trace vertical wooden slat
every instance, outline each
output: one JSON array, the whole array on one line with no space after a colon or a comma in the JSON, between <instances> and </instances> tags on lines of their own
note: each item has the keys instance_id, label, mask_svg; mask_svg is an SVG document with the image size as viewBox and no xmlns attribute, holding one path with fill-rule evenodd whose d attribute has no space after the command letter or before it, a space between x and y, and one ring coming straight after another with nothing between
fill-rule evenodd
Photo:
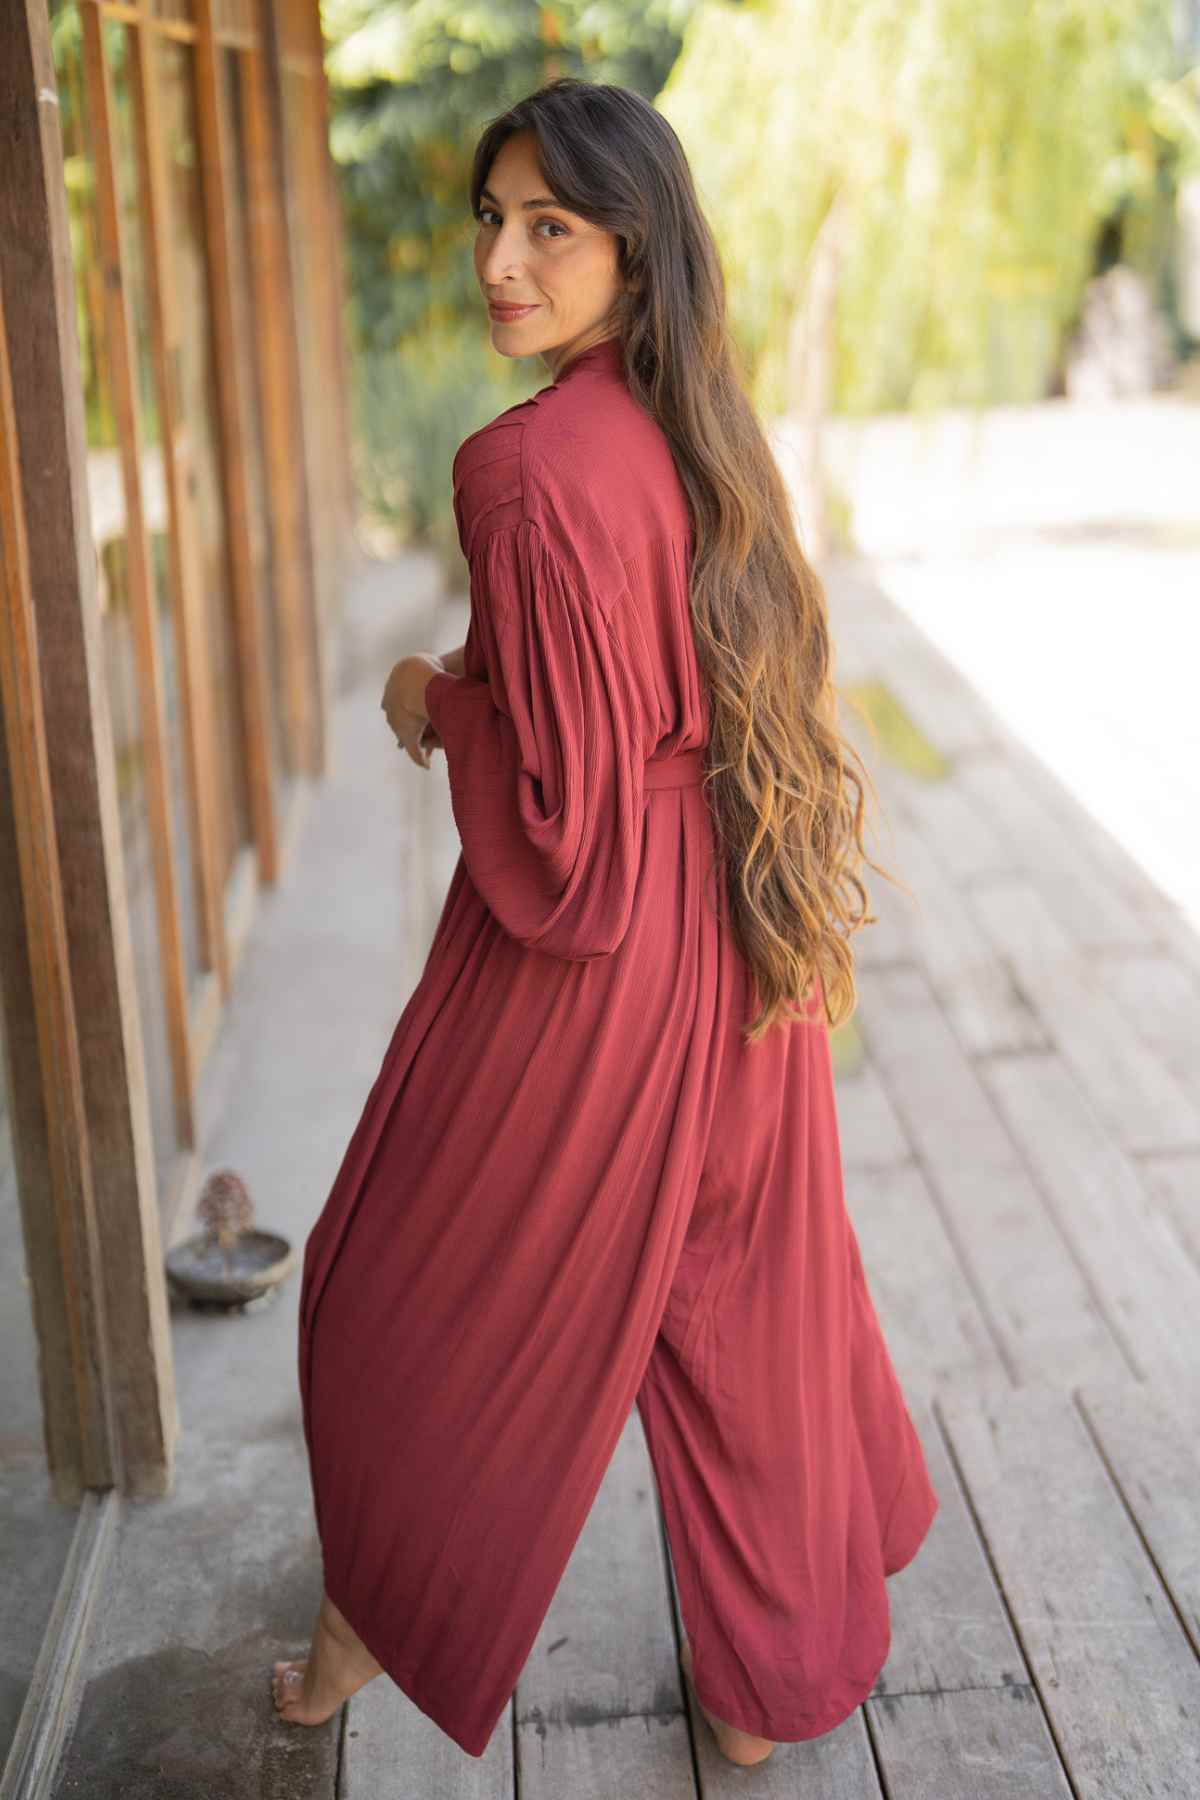
<instances>
[{"instance_id":1,"label":"vertical wooden slat","mask_svg":"<svg viewBox=\"0 0 1200 1800\"><path fill-rule=\"evenodd\" d=\"M287 151L292 159L293 203L289 213L304 300L304 400L312 430L310 443L313 459L309 472L316 560L319 642L323 646L332 623L335 546L340 513L332 471L336 458L329 431L331 374L326 337L329 273L324 256L313 257L313 243L323 241L323 216L319 200L324 184L325 147L318 139L315 78L309 44L307 0L278 0L288 18L289 52L286 61L292 73L295 102Z\"/></svg>"},{"instance_id":2,"label":"vertical wooden slat","mask_svg":"<svg viewBox=\"0 0 1200 1800\"><path fill-rule=\"evenodd\" d=\"M214 358L218 401L223 483L235 608L239 690L248 763L248 784L260 879L274 881L278 851L272 787L266 654L255 590L255 572L249 519L250 485L247 449L248 433L242 407L254 405L254 395L239 396L235 334L237 327L232 291L227 152L229 142L210 0L194 0L197 35L195 54L198 147L201 167Z\"/></svg>"},{"instance_id":3,"label":"vertical wooden slat","mask_svg":"<svg viewBox=\"0 0 1200 1800\"><path fill-rule=\"evenodd\" d=\"M258 347L264 398L264 451L271 518L276 594L284 646L283 682L286 728L296 770L318 775L324 767L325 729L319 659L316 652L314 543L307 477L308 453L301 398L298 327L288 240L284 137L277 44L270 0L262 0L260 15L262 50L248 54L245 110L255 310L259 323Z\"/></svg>"},{"instance_id":4,"label":"vertical wooden slat","mask_svg":"<svg viewBox=\"0 0 1200 1800\"><path fill-rule=\"evenodd\" d=\"M316 552L319 643L323 649L333 618L333 594L340 508L333 471L337 453L330 432L332 375L327 339L329 277L328 256L314 253L314 245L324 246L324 218L321 206L327 153L317 116L317 94L310 35L310 0L278 0L288 20L288 64L293 74L296 101L288 150L292 159L293 203L289 216L305 299L305 400L310 422L317 421L310 438L313 462L308 473L313 492L313 533ZM322 655L322 679L326 675Z\"/></svg>"},{"instance_id":5,"label":"vertical wooden slat","mask_svg":"<svg viewBox=\"0 0 1200 1800\"><path fill-rule=\"evenodd\" d=\"M134 382L135 357L129 309L125 294L111 94L103 50L100 13L94 0L80 0L85 70L96 179L96 202L105 272L105 344L119 443L125 504L125 532L153 877L177 1138L181 1145L192 1146L195 1136L193 1056L188 1027L188 993L175 872L161 672L156 627L154 585L142 492L142 445Z\"/></svg>"},{"instance_id":6,"label":"vertical wooden slat","mask_svg":"<svg viewBox=\"0 0 1200 1800\"><path fill-rule=\"evenodd\" d=\"M351 540L357 513L357 496L353 470L349 353L345 325L346 252L335 170L329 147L331 108L319 0L304 0L314 71L314 125L317 136L318 199L329 251L324 292L329 365L336 416L334 463L342 476L337 534L339 559L344 543Z\"/></svg>"},{"instance_id":7,"label":"vertical wooden slat","mask_svg":"<svg viewBox=\"0 0 1200 1800\"><path fill-rule=\"evenodd\" d=\"M221 993L229 989L229 959L224 919L217 810L216 756L210 648L203 611L206 601L201 589L195 505L190 485L191 467L172 368L181 333L174 268L170 251L168 194L153 37L148 27L134 29L134 52L129 62L133 99L146 263L151 276L148 299L169 524L169 555L182 710L181 724L193 847L192 865L202 966L215 972Z\"/></svg>"},{"instance_id":8,"label":"vertical wooden slat","mask_svg":"<svg viewBox=\"0 0 1200 1800\"><path fill-rule=\"evenodd\" d=\"M117 1482L131 1495L165 1492L178 1428L143 1053L123 873L112 732L104 680L96 565L87 489L87 452L57 91L45 0L0 8L0 284L11 375L4 440L20 445L20 490L9 484L4 562L10 580L30 579L10 605L2 630L11 655L19 642L14 606L29 601L36 633L37 674L26 662L17 748L32 761L10 767L30 847L18 857L10 828L0 889L6 996L6 1022L15 1105L13 1118L51 1477L57 1497L68 1500L83 1485ZM84 1213L73 1222L74 1267L62 1266L62 1236L45 1228L63 1194ZM43 973L11 952L27 929L15 910L29 905ZM43 1102L41 1031L58 1062ZM51 831L60 872L57 899L47 864ZM6 741L12 742L12 675L5 691ZM84 1166L90 1169L93 1225L87 1219ZM34 708L41 710L40 751L29 721ZM70 1004L55 987L61 967L70 985ZM19 528L26 545L9 553Z\"/></svg>"},{"instance_id":9,"label":"vertical wooden slat","mask_svg":"<svg viewBox=\"0 0 1200 1800\"><path fill-rule=\"evenodd\" d=\"M301 241L309 226L309 210L305 204L304 128L295 139L287 128L283 66L293 61L289 10L285 0L262 0L260 16L264 52L262 68L267 80L272 149L286 253L285 260L289 300L289 373L295 394L295 416L299 436L292 450L293 480L296 467L302 471L306 530L307 600L306 635L315 690L307 755L307 768L315 777L326 770L331 706L323 581L325 571L324 538L323 463L316 437L320 432L319 415L312 406L311 375L304 361L297 283L305 280Z\"/></svg>"},{"instance_id":10,"label":"vertical wooden slat","mask_svg":"<svg viewBox=\"0 0 1200 1800\"><path fill-rule=\"evenodd\" d=\"M306 561L307 530L302 485L296 478L292 452L298 399L291 378L292 359L286 333L279 327L279 296L290 292L281 214L261 52L255 50L244 57L244 110L251 250L250 274L263 400L263 441L274 578L274 597L280 620L281 684L285 730L293 771L304 767L312 730L314 678L306 625L309 609ZM283 316L293 319L289 304Z\"/></svg>"},{"instance_id":11,"label":"vertical wooden slat","mask_svg":"<svg viewBox=\"0 0 1200 1800\"><path fill-rule=\"evenodd\" d=\"M0 806L0 845L4 850L2 973L14 1094L15 1150L25 1168L19 1191L36 1321L48 1338L38 1363L51 1472L73 1497L78 1486L110 1484L116 1459L113 1441L91 1170L43 716L37 640L20 486L18 437L13 406L3 295L0 288L0 703L6 780ZM37 1116L37 1137L46 1152L43 1170L34 1170L29 1116ZM34 1202L44 1173L49 1205ZM23 942L15 942L18 922L23 924ZM37 1055L25 1054L31 1038Z\"/></svg>"}]
</instances>

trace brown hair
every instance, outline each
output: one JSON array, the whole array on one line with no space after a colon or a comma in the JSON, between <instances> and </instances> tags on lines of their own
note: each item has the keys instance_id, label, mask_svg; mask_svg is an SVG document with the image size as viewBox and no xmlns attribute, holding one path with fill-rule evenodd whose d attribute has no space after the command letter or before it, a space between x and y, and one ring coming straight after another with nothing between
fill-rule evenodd
<instances>
[{"instance_id":1,"label":"brown hair","mask_svg":"<svg viewBox=\"0 0 1200 1800\"><path fill-rule=\"evenodd\" d=\"M828 1023L844 1023L857 1005L850 935L873 918L859 871L864 862L885 875L863 846L864 788L874 788L857 754L838 732L825 592L800 547L783 478L744 387L728 328L723 270L681 143L668 121L643 97L624 87L561 76L490 121L476 146L471 183L471 211L477 212L493 159L507 137L524 129L535 134L542 175L563 207L616 234L624 288L616 316L630 390L666 433L694 523L690 600L697 654L712 703L706 789L724 863L731 925L755 982L759 1012L745 1032L749 1042L800 1015L819 970Z\"/></svg>"}]
</instances>

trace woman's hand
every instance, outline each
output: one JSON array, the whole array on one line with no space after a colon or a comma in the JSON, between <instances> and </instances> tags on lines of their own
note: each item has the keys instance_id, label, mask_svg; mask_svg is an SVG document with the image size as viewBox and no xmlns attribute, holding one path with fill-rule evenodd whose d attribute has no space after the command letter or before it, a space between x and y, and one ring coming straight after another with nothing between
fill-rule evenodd
<instances>
[{"instance_id":1,"label":"woman's hand","mask_svg":"<svg viewBox=\"0 0 1200 1800\"><path fill-rule=\"evenodd\" d=\"M428 768L431 749L439 745L440 741L425 711L424 698L425 688L432 675L443 673L458 674L444 659L429 653L417 653L403 658L393 666L386 683L381 706L399 744L420 767Z\"/></svg>"},{"instance_id":2,"label":"woman's hand","mask_svg":"<svg viewBox=\"0 0 1200 1800\"><path fill-rule=\"evenodd\" d=\"M441 654L440 659L444 671L456 677L465 676L465 643L454 649ZM427 749L443 747L441 739L431 721L427 720L418 740L421 747Z\"/></svg>"}]
</instances>

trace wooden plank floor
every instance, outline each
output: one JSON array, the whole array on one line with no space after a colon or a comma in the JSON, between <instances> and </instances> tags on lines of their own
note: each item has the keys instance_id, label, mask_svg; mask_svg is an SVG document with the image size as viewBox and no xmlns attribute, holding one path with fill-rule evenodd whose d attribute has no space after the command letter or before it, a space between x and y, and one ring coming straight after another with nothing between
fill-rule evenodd
<instances>
[{"instance_id":1,"label":"wooden plank floor","mask_svg":"<svg viewBox=\"0 0 1200 1800\"><path fill-rule=\"evenodd\" d=\"M987 706L852 563L827 575L842 689L904 722L910 754L892 752L848 709L845 723L868 764L887 818L868 846L912 891L912 899L874 877L870 897L881 922L857 938L860 1009L835 1046L846 1192L882 1318L943 1503L928 1544L892 1584L893 1650L870 1701L826 1739L782 1747L751 1772L726 1765L684 1691L677 1660L680 1622L670 1559L641 1428L635 1411L503 1722L483 1759L467 1758L389 1684L373 1683L347 1706L338 1791L349 1800L525 1796L546 1800L713 1800L748 1793L784 1800L1193 1800L1200 1792L1200 1027L1200 945L1167 899L1005 730Z\"/></svg>"}]
</instances>

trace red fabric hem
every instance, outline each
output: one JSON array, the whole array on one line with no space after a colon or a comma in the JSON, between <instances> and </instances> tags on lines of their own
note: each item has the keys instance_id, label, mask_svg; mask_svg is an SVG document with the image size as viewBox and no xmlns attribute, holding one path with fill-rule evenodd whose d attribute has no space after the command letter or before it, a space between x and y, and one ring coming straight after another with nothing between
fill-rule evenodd
<instances>
[{"instance_id":1,"label":"red fabric hem","mask_svg":"<svg viewBox=\"0 0 1200 1800\"><path fill-rule=\"evenodd\" d=\"M749 1720L734 1706L696 1693L709 1713L737 1729L782 1744L807 1741L825 1735L838 1727L871 1696L887 1659L886 1655L867 1681L839 1685L836 1699L830 1699L820 1711L803 1713L786 1719L775 1713ZM480 1759L486 1752L496 1728L512 1700L511 1694L492 1725L485 1732L474 1729L459 1712L445 1706L437 1695L429 1691L410 1668L394 1664L390 1665L375 1647L367 1645L388 1676L413 1704L466 1753ZM915 1535L896 1553L886 1571L888 1579L912 1562L923 1544L939 1507L935 1501ZM344 1613L335 1595L329 1595Z\"/></svg>"}]
</instances>

